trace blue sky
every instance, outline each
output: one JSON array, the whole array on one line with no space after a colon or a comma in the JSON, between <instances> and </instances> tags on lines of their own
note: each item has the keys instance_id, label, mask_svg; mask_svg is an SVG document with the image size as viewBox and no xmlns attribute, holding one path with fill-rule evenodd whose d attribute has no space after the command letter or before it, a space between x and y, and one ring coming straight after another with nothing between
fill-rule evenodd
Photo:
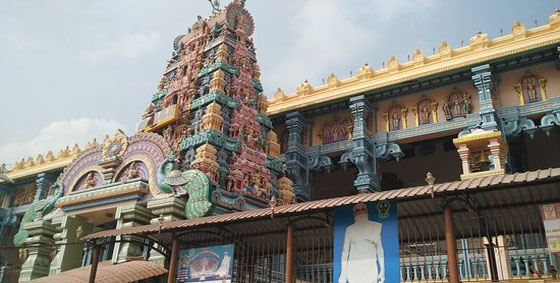
<instances>
[{"instance_id":1,"label":"blue sky","mask_svg":"<svg viewBox=\"0 0 560 283\"><path fill-rule=\"evenodd\" d=\"M195 21L197 15L208 16L212 10L206 0L150 1L146 0L96 1L64 0L0 0L0 116L2 127L0 134L0 162L8 163L76 143L82 146L94 137L101 138L106 134L113 134L119 127L132 136L134 126L152 96L172 50L172 41ZM494 38L500 36L500 29L509 34L513 23L517 19L529 28L547 23L548 17L560 4L560 0L532 1L376 0L248 0L246 5L256 21L255 42L265 93L270 97L279 86L287 93L294 91L297 85L307 79L316 86L333 71L341 79L367 62L377 70L392 55L402 62L418 48L428 55L444 40L456 48L480 30ZM222 7L230 2L222 0Z\"/></svg>"}]
</instances>

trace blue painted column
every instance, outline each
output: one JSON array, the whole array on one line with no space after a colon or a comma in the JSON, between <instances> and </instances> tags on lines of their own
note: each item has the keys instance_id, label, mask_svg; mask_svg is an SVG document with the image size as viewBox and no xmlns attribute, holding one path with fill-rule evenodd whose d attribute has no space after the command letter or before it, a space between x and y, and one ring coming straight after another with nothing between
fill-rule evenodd
<instances>
[{"instance_id":1,"label":"blue painted column","mask_svg":"<svg viewBox=\"0 0 560 283\"><path fill-rule=\"evenodd\" d=\"M360 95L355 97L350 98L350 109L354 119L352 141L353 139L352 161L358 169L358 173L354 183L354 185L359 192L379 191L380 189L377 173L375 152L372 140L367 129L367 119L369 115L375 115L375 109L371 107L364 95Z\"/></svg>"},{"instance_id":2,"label":"blue painted column","mask_svg":"<svg viewBox=\"0 0 560 283\"><path fill-rule=\"evenodd\" d=\"M45 198L50 187L56 180L56 176L54 174L50 173L39 173L36 180L37 189L34 201L37 201Z\"/></svg>"},{"instance_id":3,"label":"blue painted column","mask_svg":"<svg viewBox=\"0 0 560 283\"><path fill-rule=\"evenodd\" d=\"M479 101L480 109L479 111L482 122L481 127L484 130L497 130L502 127L497 123L497 117L492 98L492 92L494 88L495 84L495 79L493 75L489 64L479 66L471 68L472 76L472 81L478 92L479 96Z\"/></svg>"},{"instance_id":4,"label":"blue painted column","mask_svg":"<svg viewBox=\"0 0 560 283\"><path fill-rule=\"evenodd\" d=\"M286 153L286 164L289 177L294 183L294 192L298 201L305 201L310 199L309 184L309 171L307 165L307 157L304 145L303 144L303 134L306 122L304 117L299 111L287 113L286 116L286 126L289 132L288 145Z\"/></svg>"}]
</instances>

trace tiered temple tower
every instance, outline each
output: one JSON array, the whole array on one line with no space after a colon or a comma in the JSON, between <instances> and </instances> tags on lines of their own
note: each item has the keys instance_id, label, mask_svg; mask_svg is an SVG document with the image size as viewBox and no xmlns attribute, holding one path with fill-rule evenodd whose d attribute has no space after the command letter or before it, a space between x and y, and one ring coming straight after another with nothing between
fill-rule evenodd
<instances>
[{"instance_id":1,"label":"tiered temple tower","mask_svg":"<svg viewBox=\"0 0 560 283\"><path fill-rule=\"evenodd\" d=\"M251 36L254 30L253 18L244 7L244 2L236 0L207 19L200 17L188 30L187 34L178 36L173 43L174 51L150 104L144 113L136 130L160 133L174 151L182 170L197 169L206 173L214 185L213 202L226 211L232 208L241 209L266 206L271 196L278 196L277 179L284 176L283 162L277 159L279 143L269 118L265 115L268 103L260 82L260 71L256 58L254 44Z\"/></svg>"}]
</instances>

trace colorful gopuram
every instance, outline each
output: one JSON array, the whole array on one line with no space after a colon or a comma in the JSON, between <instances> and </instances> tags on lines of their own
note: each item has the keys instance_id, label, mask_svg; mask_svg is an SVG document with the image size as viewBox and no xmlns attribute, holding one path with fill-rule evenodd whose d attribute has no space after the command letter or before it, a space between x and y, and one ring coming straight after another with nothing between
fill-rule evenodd
<instances>
[{"instance_id":1,"label":"colorful gopuram","mask_svg":"<svg viewBox=\"0 0 560 283\"><path fill-rule=\"evenodd\" d=\"M120 131L89 143L82 149L77 145L0 167L0 247L0 282L24 282L89 265L93 247L83 246L79 239L100 231L150 225L151 233L162 232L159 238L172 243L176 230L186 234L190 228L165 226L176 220L195 219L204 222L208 238L195 238L198 242L226 243L216 237L213 223L202 221L225 214L260 209L266 217L253 216L256 224L239 216L234 224L236 236L243 237L244 227L267 226L252 235L265 231L278 240L267 265L289 256L275 252L288 247L284 234L302 241L293 249L297 282L317 282L316 272L333 281L332 233L334 203L323 199L352 196L395 201L399 208L395 228L398 223L401 282L447 282L449 276L466 281L529 280L529 276L553 276L553 268L560 265L560 254L552 256L552 245L548 247L537 204L560 202L558 182L560 127L560 10L550 15L548 23L532 28L514 21L510 34L492 39L485 32L474 33L466 45L454 49L444 40L431 56L416 49L406 63L390 57L379 70L365 63L352 76L342 79L331 73L320 86L304 80L291 95L279 89L268 97L263 93L253 39L254 21L241 0L235 0L206 18L201 17L173 42L173 52L152 97L132 135ZM165 244L150 242L134 233L121 233L95 242L102 249L98 260L125 263L142 256L152 264L165 265L169 260ZM257 257L243 249L251 245L237 245L235 264L245 261L247 268L235 276L263 275L249 265L258 265L267 244L256 241L250 244L259 246ZM529 221L503 225L493 236L479 221L519 209ZM268 278L280 274L287 265L282 262L266 271ZM328 229L328 235L316 241L312 229ZM322 208L309 212L306 201L313 201ZM306 219L295 226L291 213ZM303 227L308 219L321 222L313 227ZM461 216L462 226L453 224L453 214ZM458 261L451 276L448 259ZM321 252L313 253L318 241L325 245ZM478 236L459 230L465 227L479 232ZM274 226L287 219L287 227ZM431 192L419 194L429 184ZM518 221L516 210L510 221Z\"/></svg>"},{"instance_id":2,"label":"colorful gopuram","mask_svg":"<svg viewBox=\"0 0 560 283\"><path fill-rule=\"evenodd\" d=\"M177 37L173 43L174 51L154 94L138 125L136 134L128 137L122 130L111 136L106 136L102 144L92 141L83 151L77 146L63 150L55 157L53 153L17 162L7 174L16 181L15 186L8 182L2 182L2 243L23 247L19 255L8 253L2 260L14 266L21 259L20 282L75 268L87 263L88 255L81 246L63 245L53 250L43 245L69 243L94 231L200 217L217 214L267 207L271 198L280 199L282 204L291 204L294 200L292 183L285 175L283 162L278 157L280 152L278 139L266 114L268 105L267 97L263 94L252 35L254 30L253 18L244 7L244 1L234 1L207 19L199 17L186 33ZM111 245L100 258L123 262L128 258L142 254L142 246L128 242ZM162 262L162 255L152 257L152 262ZM32 175L39 176L36 182L28 182ZM43 246L25 248L39 244Z\"/></svg>"}]
</instances>

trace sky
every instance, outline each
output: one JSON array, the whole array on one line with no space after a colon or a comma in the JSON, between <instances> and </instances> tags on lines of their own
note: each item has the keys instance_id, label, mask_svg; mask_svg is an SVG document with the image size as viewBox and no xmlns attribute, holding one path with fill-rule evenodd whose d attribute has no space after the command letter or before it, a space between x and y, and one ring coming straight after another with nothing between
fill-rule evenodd
<instances>
[{"instance_id":1,"label":"sky","mask_svg":"<svg viewBox=\"0 0 560 283\"><path fill-rule=\"evenodd\" d=\"M0 0L0 163L11 163L25 157L55 152L76 142L82 147L95 137L100 139L121 129L131 136L143 110L148 104L171 54L173 39L194 23L197 15L206 17L212 13L208 0L33 0ZM462 40L467 44L470 37L479 31L487 32L491 38L510 33L514 20L519 20L529 28L548 23L548 18L560 5L560 0L535 1L501 0L487 1L425 0L246 0L246 7L252 14L256 24L254 39L266 95L272 97L278 87L290 94L304 79L317 86L333 72L342 80L367 62L376 70L393 55L402 63L418 48L428 55L445 40L453 47L459 47ZM222 0L222 7L231 1Z\"/></svg>"}]
</instances>

